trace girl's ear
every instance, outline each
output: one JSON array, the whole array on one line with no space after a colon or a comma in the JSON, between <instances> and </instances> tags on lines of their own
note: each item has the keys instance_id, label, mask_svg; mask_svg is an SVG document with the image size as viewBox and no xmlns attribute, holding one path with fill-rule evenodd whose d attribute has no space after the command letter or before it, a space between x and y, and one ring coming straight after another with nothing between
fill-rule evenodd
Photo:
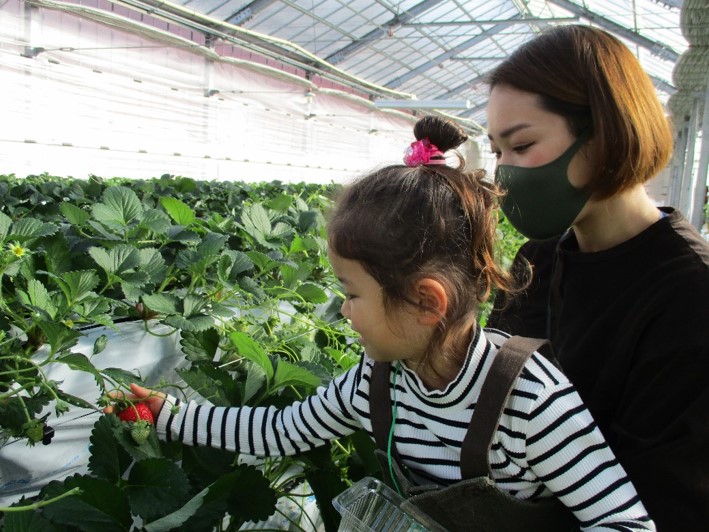
<instances>
[{"instance_id":1,"label":"girl's ear","mask_svg":"<svg viewBox=\"0 0 709 532\"><path fill-rule=\"evenodd\" d=\"M416 301L419 305L418 318L419 323L423 325L437 325L443 318L447 310L448 301L447 294L442 284L436 280L431 278L423 278L416 283L415 288L415 294Z\"/></svg>"}]
</instances>

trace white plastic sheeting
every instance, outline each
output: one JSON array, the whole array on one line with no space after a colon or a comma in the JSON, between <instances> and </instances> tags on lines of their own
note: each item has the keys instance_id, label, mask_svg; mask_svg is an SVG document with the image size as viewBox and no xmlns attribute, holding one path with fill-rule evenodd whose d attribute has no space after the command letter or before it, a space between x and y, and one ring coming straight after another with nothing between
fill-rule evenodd
<instances>
[{"instance_id":1,"label":"white plastic sheeting","mask_svg":"<svg viewBox=\"0 0 709 532\"><path fill-rule=\"evenodd\" d=\"M0 6L0 113L4 127L0 128L0 172L22 176L46 172L56 175L148 178L168 173L201 179L270 180L320 182L345 181L380 164L400 161L405 147L412 139L413 116L376 109L369 101L344 92L322 89L303 78L256 63L220 56L218 50L195 44L194 35L185 40L173 26L169 32L131 19L117 7L111 12L94 10L93 18L28 4L17 0L9 0Z\"/></svg>"},{"instance_id":2,"label":"white plastic sheeting","mask_svg":"<svg viewBox=\"0 0 709 532\"><path fill-rule=\"evenodd\" d=\"M100 410L90 410L72 406L69 412L60 417L50 414L49 425L55 429L55 436L48 446L39 445L28 447L25 439L11 440L0 448L0 506L6 506L25 496L35 496L42 487L52 480L61 480L70 475L87 473L91 431L100 414ZM179 376L175 371L185 360L179 345L179 335L156 336L146 332L142 321L121 324L118 331L101 327L89 330L72 351L90 357L94 365L99 368L118 367L141 375L146 384L155 384L162 376L169 382L179 382ZM100 389L91 374L70 369L64 364L50 364L45 371L48 378L62 383L61 389L94 405L100 396ZM103 333L109 338L104 352L91 357L95 341ZM173 329L160 324L153 332L164 334ZM53 411L50 406L42 414Z\"/></svg>"}]
</instances>

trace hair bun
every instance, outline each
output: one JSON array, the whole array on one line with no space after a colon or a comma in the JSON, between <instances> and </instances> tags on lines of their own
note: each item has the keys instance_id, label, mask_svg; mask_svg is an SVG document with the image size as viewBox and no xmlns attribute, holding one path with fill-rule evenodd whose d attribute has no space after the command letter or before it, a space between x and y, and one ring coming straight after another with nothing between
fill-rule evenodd
<instances>
[{"instance_id":1,"label":"hair bun","mask_svg":"<svg viewBox=\"0 0 709 532\"><path fill-rule=\"evenodd\" d=\"M442 152L457 148L465 142L468 138L462 127L450 120L434 115L427 115L418 120L414 126L414 135L417 140L421 140L426 138Z\"/></svg>"}]
</instances>

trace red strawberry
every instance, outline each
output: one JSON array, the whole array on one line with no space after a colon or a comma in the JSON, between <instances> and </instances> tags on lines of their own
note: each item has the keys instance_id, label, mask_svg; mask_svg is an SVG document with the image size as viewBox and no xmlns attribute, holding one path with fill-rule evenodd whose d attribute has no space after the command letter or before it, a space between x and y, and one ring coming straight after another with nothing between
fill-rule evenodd
<instances>
[{"instance_id":1,"label":"red strawberry","mask_svg":"<svg viewBox=\"0 0 709 532\"><path fill-rule=\"evenodd\" d=\"M137 403L128 406L117 415L123 422L135 422L140 419L146 421L150 424L154 424L154 418L152 413L148 406L144 403Z\"/></svg>"}]
</instances>

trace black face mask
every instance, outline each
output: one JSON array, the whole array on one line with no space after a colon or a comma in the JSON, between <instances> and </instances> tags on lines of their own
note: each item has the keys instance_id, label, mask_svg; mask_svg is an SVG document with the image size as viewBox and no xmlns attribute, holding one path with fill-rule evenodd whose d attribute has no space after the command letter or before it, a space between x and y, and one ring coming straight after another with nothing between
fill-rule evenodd
<instances>
[{"instance_id":1,"label":"black face mask","mask_svg":"<svg viewBox=\"0 0 709 532\"><path fill-rule=\"evenodd\" d=\"M568 168L572 158L591 136L589 132L583 134L557 159L541 166L531 168L508 165L499 165L495 172L495 182L507 192L501 203L501 208L513 226L522 234L528 238L538 240L546 239L561 234L570 227L590 197L590 193L584 189L575 188L568 180Z\"/></svg>"}]
</instances>

